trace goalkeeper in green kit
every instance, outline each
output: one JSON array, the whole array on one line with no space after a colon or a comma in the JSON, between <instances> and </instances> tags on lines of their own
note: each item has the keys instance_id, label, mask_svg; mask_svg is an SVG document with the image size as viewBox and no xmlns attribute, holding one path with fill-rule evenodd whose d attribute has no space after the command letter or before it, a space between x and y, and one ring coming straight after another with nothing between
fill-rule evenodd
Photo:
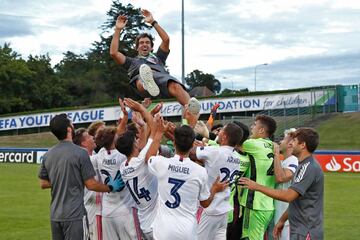
<instances>
[{"instance_id":1,"label":"goalkeeper in green kit","mask_svg":"<svg viewBox=\"0 0 360 240\"><path fill-rule=\"evenodd\" d=\"M251 127L251 138L245 141L242 145L242 151L247 153L248 158L242 158L248 160L248 163L242 163L240 167L240 172L244 172L243 176L255 181L260 184L271 188L275 188L275 183L273 161L274 157L272 137L276 129L276 123L274 119L268 116L260 115L256 117L254 124ZM239 215L242 228L241 233L241 240L259 240L263 239L264 234L274 214L274 204L273 199L261 193L239 187L239 197L240 211Z\"/></svg>"}]
</instances>

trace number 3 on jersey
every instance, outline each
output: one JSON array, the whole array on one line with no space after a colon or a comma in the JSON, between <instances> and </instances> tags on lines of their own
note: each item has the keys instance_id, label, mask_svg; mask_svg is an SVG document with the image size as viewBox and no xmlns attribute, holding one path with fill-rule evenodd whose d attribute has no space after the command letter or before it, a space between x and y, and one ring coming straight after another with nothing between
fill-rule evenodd
<instances>
[{"instance_id":1,"label":"number 3 on jersey","mask_svg":"<svg viewBox=\"0 0 360 240\"><path fill-rule=\"evenodd\" d=\"M180 205L181 199L181 198L178 192L177 192L185 182L184 180L177 179L173 178L169 178L168 183L173 184L175 184L174 185L171 190L170 193L173 197L175 200L175 201L171 203L171 202L167 200L165 203L166 206L173 209L178 207Z\"/></svg>"}]
</instances>

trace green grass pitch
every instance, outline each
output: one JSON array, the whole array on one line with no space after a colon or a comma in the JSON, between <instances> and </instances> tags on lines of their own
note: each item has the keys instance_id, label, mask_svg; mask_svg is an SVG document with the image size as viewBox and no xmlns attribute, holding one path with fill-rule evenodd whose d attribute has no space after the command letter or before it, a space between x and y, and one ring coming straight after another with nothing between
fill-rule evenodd
<instances>
[{"instance_id":1,"label":"green grass pitch","mask_svg":"<svg viewBox=\"0 0 360 240\"><path fill-rule=\"evenodd\" d=\"M41 190L37 176L39 165L17 164L0 164L0 200L1 204L0 213L0 239L9 240L27 239L28 240L40 240L51 239L49 217L50 190ZM336 240L359 239L360 233L360 228L357 221L360 220L360 174L352 173L325 173L325 224L324 228L326 240Z\"/></svg>"}]
</instances>

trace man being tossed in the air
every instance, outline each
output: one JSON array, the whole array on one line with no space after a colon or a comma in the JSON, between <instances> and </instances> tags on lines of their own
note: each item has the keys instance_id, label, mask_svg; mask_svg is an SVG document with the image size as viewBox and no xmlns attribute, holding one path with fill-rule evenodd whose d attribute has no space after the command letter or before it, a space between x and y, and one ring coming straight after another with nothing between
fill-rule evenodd
<instances>
[{"instance_id":1,"label":"man being tossed in the air","mask_svg":"<svg viewBox=\"0 0 360 240\"><path fill-rule=\"evenodd\" d=\"M200 103L194 98L190 98L183 85L174 77L167 72L165 68L165 63L170 51L169 47L170 39L168 35L162 27L154 19L151 13L146 10L142 10L145 22L151 24L155 29L159 35L162 41L157 52L153 54L153 38L150 34L144 33L140 34L136 39L136 49L138 53L137 57L133 58L126 56L119 51L120 32L124 29L127 23L127 17L123 15L119 16L116 21L115 29L110 48L110 54L115 61L127 69L130 80L130 84L138 90L142 94L148 92L151 96L155 97L161 94L166 97L175 97L180 104L184 106L188 104L189 110L192 114L198 114L200 110Z\"/></svg>"}]
</instances>

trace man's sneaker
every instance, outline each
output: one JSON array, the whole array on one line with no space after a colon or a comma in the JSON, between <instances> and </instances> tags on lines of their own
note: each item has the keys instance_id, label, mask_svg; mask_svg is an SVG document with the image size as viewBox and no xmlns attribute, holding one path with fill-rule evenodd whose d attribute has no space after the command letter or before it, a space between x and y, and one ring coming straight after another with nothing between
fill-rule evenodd
<instances>
[{"instance_id":1,"label":"man's sneaker","mask_svg":"<svg viewBox=\"0 0 360 240\"><path fill-rule=\"evenodd\" d=\"M154 97L158 96L160 92L159 88L155 82L153 77L153 73L151 69L148 65L144 64L141 64L139 70L140 80L142 83L144 88L150 95Z\"/></svg>"},{"instance_id":2,"label":"man's sneaker","mask_svg":"<svg viewBox=\"0 0 360 240\"><path fill-rule=\"evenodd\" d=\"M199 101L195 98L193 97L189 100L188 105L188 109L191 114L195 115L199 114L200 110L201 110L201 106Z\"/></svg>"}]
</instances>

